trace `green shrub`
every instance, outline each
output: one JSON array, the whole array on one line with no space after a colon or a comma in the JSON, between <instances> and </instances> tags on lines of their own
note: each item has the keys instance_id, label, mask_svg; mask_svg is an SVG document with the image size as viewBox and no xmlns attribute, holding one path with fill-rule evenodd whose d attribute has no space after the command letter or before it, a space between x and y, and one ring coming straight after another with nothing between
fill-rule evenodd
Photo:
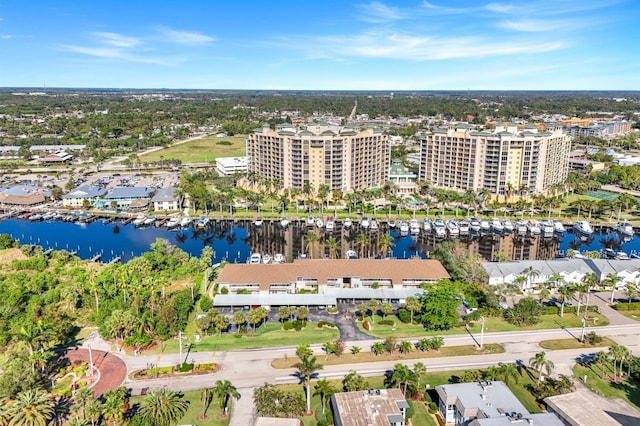
<instances>
[{"instance_id":1,"label":"green shrub","mask_svg":"<svg viewBox=\"0 0 640 426\"><path fill-rule=\"evenodd\" d=\"M618 303L613 306L614 309L621 311L640 310L640 302L624 303L623 301L622 303Z\"/></svg>"},{"instance_id":2,"label":"green shrub","mask_svg":"<svg viewBox=\"0 0 640 426\"><path fill-rule=\"evenodd\" d=\"M293 329L293 323L291 321L287 321L283 323L283 329L285 330L289 330Z\"/></svg>"},{"instance_id":3,"label":"green shrub","mask_svg":"<svg viewBox=\"0 0 640 426\"><path fill-rule=\"evenodd\" d=\"M333 323L328 321L324 321L324 320L317 323L317 327L320 328L327 327L331 328L335 328L337 326Z\"/></svg>"},{"instance_id":4,"label":"green shrub","mask_svg":"<svg viewBox=\"0 0 640 426\"><path fill-rule=\"evenodd\" d=\"M429 409L428 410L430 414L434 414L438 411L438 407L436 403L435 402L431 402L429 405Z\"/></svg>"},{"instance_id":5,"label":"green shrub","mask_svg":"<svg viewBox=\"0 0 640 426\"><path fill-rule=\"evenodd\" d=\"M411 319L411 314L408 310L404 308L400 308L397 313L397 316L399 320L403 323L410 323Z\"/></svg>"},{"instance_id":6,"label":"green shrub","mask_svg":"<svg viewBox=\"0 0 640 426\"><path fill-rule=\"evenodd\" d=\"M388 320L385 319L383 320L378 321L379 326L380 325L393 326L395 325L395 322L392 320Z\"/></svg>"},{"instance_id":7,"label":"green shrub","mask_svg":"<svg viewBox=\"0 0 640 426\"><path fill-rule=\"evenodd\" d=\"M176 370L179 372L189 372L193 370L194 366L194 364L192 363L184 363L182 364L177 366Z\"/></svg>"},{"instance_id":8,"label":"green shrub","mask_svg":"<svg viewBox=\"0 0 640 426\"><path fill-rule=\"evenodd\" d=\"M217 141L216 144L217 145L229 146L232 145L232 142L224 140L220 140L222 141Z\"/></svg>"},{"instance_id":9,"label":"green shrub","mask_svg":"<svg viewBox=\"0 0 640 426\"><path fill-rule=\"evenodd\" d=\"M413 401L411 399L407 399L408 407L406 413L406 419L410 419L414 416L415 412L415 409L413 405Z\"/></svg>"}]
</instances>

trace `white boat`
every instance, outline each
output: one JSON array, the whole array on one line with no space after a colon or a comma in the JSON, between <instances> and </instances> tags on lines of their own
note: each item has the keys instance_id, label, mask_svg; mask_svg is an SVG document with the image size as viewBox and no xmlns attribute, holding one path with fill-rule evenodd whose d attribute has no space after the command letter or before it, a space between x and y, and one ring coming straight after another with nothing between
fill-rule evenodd
<instances>
[{"instance_id":1,"label":"white boat","mask_svg":"<svg viewBox=\"0 0 640 426\"><path fill-rule=\"evenodd\" d=\"M184 216L180 221L180 226L181 228L185 228L190 226L192 222L192 218L187 216Z\"/></svg>"},{"instance_id":2,"label":"white boat","mask_svg":"<svg viewBox=\"0 0 640 426\"><path fill-rule=\"evenodd\" d=\"M473 217L472 217L469 222L470 222L470 226L471 232L476 233L480 232L480 222L477 218Z\"/></svg>"},{"instance_id":3,"label":"white boat","mask_svg":"<svg viewBox=\"0 0 640 426\"><path fill-rule=\"evenodd\" d=\"M168 229L172 229L178 227L180 224L180 218L176 216L173 217L172 217L166 222L166 226Z\"/></svg>"},{"instance_id":4,"label":"white boat","mask_svg":"<svg viewBox=\"0 0 640 426\"><path fill-rule=\"evenodd\" d=\"M261 227L263 224L264 223L262 217L261 219L260 217L253 221L254 226L259 227Z\"/></svg>"},{"instance_id":5,"label":"white boat","mask_svg":"<svg viewBox=\"0 0 640 426\"><path fill-rule=\"evenodd\" d=\"M484 218L480 220L480 232L482 233L486 233L490 232L491 228L491 226L488 220Z\"/></svg>"},{"instance_id":6,"label":"white boat","mask_svg":"<svg viewBox=\"0 0 640 426\"><path fill-rule=\"evenodd\" d=\"M262 263L265 264L269 264L272 260L272 259L271 255L267 254L264 254L262 257Z\"/></svg>"},{"instance_id":7,"label":"white boat","mask_svg":"<svg viewBox=\"0 0 640 426\"><path fill-rule=\"evenodd\" d=\"M315 218L311 216L309 216L306 221L307 227L311 227L315 226Z\"/></svg>"},{"instance_id":8,"label":"white boat","mask_svg":"<svg viewBox=\"0 0 640 426\"><path fill-rule=\"evenodd\" d=\"M615 259L618 260L629 260L631 259L629 255L625 252L621 251L618 251L616 254Z\"/></svg>"},{"instance_id":9,"label":"white boat","mask_svg":"<svg viewBox=\"0 0 640 426\"><path fill-rule=\"evenodd\" d=\"M420 226L417 220L417 219L414 218L410 220L409 225L409 230L412 235L414 235L419 234L420 230Z\"/></svg>"},{"instance_id":10,"label":"white boat","mask_svg":"<svg viewBox=\"0 0 640 426\"><path fill-rule=\"evenodd\" d=\"M393 220L389 220L387 224L390 229L394 229L396 226L396 222Z\"/></svg>"},{"instance_id":11,"label":"white boat","mask_svg":"<svg viewBox=\"0 0 640 426\"><path fill-rule=\"evenodd\" d=\"M156 218L152 215L150 215L146 217L143 223L143 226L149 226L156 222Z\"/></svg>"},{"instance_id":12,"label":"white boat","mask_svg":"<svg viewBox=\"0 0 640 426\"><path fill-rule=\"evenodd\" d=\"M198 227L206 227L209 223L210 222L209 218L205 216L201 216L198 222Z\"/></svg>"},{"instance_id":13,"label":"white boat","mask_svg":"<svg viewBox=\"0 0 640 426\"><path fill-rule=\"evenodd\" d=\"M36 213L29 216L29 221L41 221L43 217L41 214Z\"/></svg>"},{"instance_id":14,"label":"white boat","mask_svg":"<svg viewBox=\"0 0 640 426\"><path fill-rule=\"evenodd\" d=\"M374 218L372 218L370 222L370 230L372 231L376 231L379 229L379 225L376 219Z\"/></svg>"},{"instance_id":15,"label":"white boat","mask_svg":"<svg viewBox=\"0 0 640 426\"><path fill-rule=\"evenodd\" d=\"M280 226L283 228L287 228L289 224L289 221L287 217L285 216L281 218L280 222Z\"/></svg>"},{"instance_id":16,"label":"white boat","mask_svg":"<svg viewBox=\"0 0 640 426\"><path fill-rule=\"evenodd\" d=\"M56 214L52 212L48 212L42 215L42 220L45 221L53 220L54 219Z\"/></svg>"},{"instance_id":17,"label":"white boat","mask_svg":"<svg viewBox=\"0 0 640 426\"><path fill-rule=\"evenodd\" d=\"M527 234L527 225L526 221L522 220L518 220L515 224L515 229L517 234L522 236Z\"/></svg>"},{"instance_id":18,"label":"white boat","mask_svg":"<svg viewBox=\"0 0 640 426\"><path fill-rule=\"evenodd\" d=\"M430 219L426 218L424 218L423 221L423 231L426 232L431 232L432 230L432 225Z\"/></svg>"},{"instance_id":19,"label":"white boat","mask_svg":"<svg viewBox=\"0 0 640 426\"><path fill-rule=\"evenodd\" d=\"M433 231L436 237L437 238L441 239L446 237L446 226L442 218L438 218L434 220L433 225Z\"/></svg>"},{"instance_id":20,"label":"white boat","mask_svg":"<svg viewBox=\"0 0 640 426\"><path fill-rule=\"evenodd\" d=\"M540 235L542 231L540 225L540 224L537 220L533 219L527 223L528 233L532 236Z\"/></svg>"},{"instance_id":21,"label":"white boat","mask_svg":"<svg viewBox=\"0 0 640 426\"><path fill-rule=\"evenodd\" d=\"M513 222L509 219L505 219L503 222L503 231L507 233L510 233L514 231L514 226Z\"/></svg>"},{"instance_id":22,"label":"white boat","mask_svg":"<svg viewBox=\"0 0 640 426\"><path fill-rule=\"evenodd\" d=\"M261 262L262 257L260 253L252 253L250 257L249 262L251 264L260 264Z\"/></svg>"},{"instance_id":23,"label":"white boat","mask_svg":"<svg viewBox=\"0 0 640 426\"><path fill-rule=\"evenodd\" d=\"M581 221L577 221L574 226L574 229L581 234L587 236L589 236L593 234L593 229L588 221L582 220Z\"/></svg>"},{"instance_id":24,"label":"white boat","mask_svg":"<svg viewBox=\"0 0 640 426\"><path fill-rule=\"evenodd\" d=\"M470 225L468 221L464 220L463 220L458 223L459 231L459 235L462 236L468 236L470 232Z\"/></svg>"},{"instance_id":25,"label":"white boat","mask_svg":"<svg viewBox=\"0 0 640 426\"><path fill-rule=\"evenodd\" d=\"M328 217L325 224L325 231L328 232L333 232L335 228L335 223L332 217Z\"/></svg>"},{"instance_id":26,"label":"white boat","mask_svg":"<svg viewBox=\"0 0 640 426\"><path fill-rule=\"evenodd\" d=\"M318 228L321 229L324 227L324 223L322 219L318 218L315 223Z\"/></svg>"},{"instance_id":27,"label":"white boat","mask_svg":"<svg viewBox=\"0 0 640 426\"><path fill-rule=\"evenodd\" d=\"M343 223L343 227L348 230L351 229L352 225L352 220L350 218L346 218Z\"/></svg>"},{"instance_id":28,"label":"white boat","mask_svg":"<svg viewBox=\"0 0 640 426\"><path fill-rule=\"evenodd\" d=\"M540 224L541 232L544 237L549 237L553 236L554 232L554 226L552 222L546 221L541 221Z\"/></svg>"},{"instance_id":29,"label":"white boat","mask_svg":"<svg viewBox=\"0 0 640 426\"><path fill-rule=\"evenodd\" d=\"M284 263L285 261L286 260L284 255L280 253L276 253L274 256L273 261L273 263Z\"/></svg>"},{"instance_id":30,"label":"white boat","mask_svg":"<svg viewBox=\"0 0 640 426\"><path fill-rule=\"evenodd\" d=\"M566 230L563 224L558 220L554 220L552 221L554 228L554 232L558 234L563 235L566 231Z\"/></svg>"},{"instance_id":31,"label":"white boat","mask_svg":"<svg viewBox=\"0 0 640 426\"><path fill-rule=\"evenodd\" d=\"M459 227L457 222L453 220L447 220L446 225L447 231L450 237L453 238L459 237L460 233L459 231Z\"/></svg>"},{"instance_id":32,"label":"white boat","mask_svg":"<svg viewBox=\"0 0 640 426\"><path fill-rule=\"evenodd\" d=\"M622 222L620 223L619 223L616 229L619 234L626 236L633 236L634 234L633 226L628 222Z\"/></svg>"},{"instance_id":33,"label":"white boat","mask_svg":"<svg viewBox=\"0 0 640 426\"><path fill-rule=\"evenodd\" d=\"M400 228L400 232L402 235L406 235L409 231L409 225L406 221L402 220L400 223L399 230Z\"/></svg>"},{"instance_id":34,"label":"white boat","mask_svg":"<svg viewBox=\"0 0 640 426\"><path fill-rule=\"evenodd\" d=\"M136 219L134 219L132 223L135 227L142 226L146 218L146 216L142 214L136 217Z\"/></svg>"},{"instance_id":35,"label":"white boat","mask_svg":"<svg viewBox=\"0 0 640 426\"><path fill-rule=\"evenodd\" d=\"M361 220L360 225L361 229L366 230L369 228L370 224L370 223L367 217L363 217Z\"/></svg>"},{"instance_id":36,"label":"white boat","mask_svg":"<svg viewBox=\"0 0 640 426\"><path fill-rule=\"evenodd\" d=\"M354 250L347 250L345 254L345 258L348 259L358 259L358 255L356 251Z\"/></svg>"},{"instance_id":37,"label":"white boat","mask_svg":"<svg viewBox=\"0 0 640 426\"><path fill-rule=\"evenodd\" d=\"M502 223L498 218L494 218L491 223L491 227L493 232L497 234L501 234L504 230L504 227Z\"/></svg>"}]
</instances>

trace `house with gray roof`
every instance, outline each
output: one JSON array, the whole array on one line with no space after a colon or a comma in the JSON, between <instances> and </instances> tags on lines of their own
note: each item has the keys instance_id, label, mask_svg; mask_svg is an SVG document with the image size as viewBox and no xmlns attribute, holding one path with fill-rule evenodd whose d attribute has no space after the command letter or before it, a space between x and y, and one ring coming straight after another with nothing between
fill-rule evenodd
<instances>
[{"instance_id":1,"label":"house with gray roof","mask_svg":"<svg viewBox=\"0 0 640 426\"><path fill-rule=\"evenodd\" d=\"M62 200L62 205L65 207L76 208L80 208L84 206L86 200L90 202L93 205L96 200L107 192L105 188L97 185L84 185L77 187L65 195Z\"/></svg>"},{"instance_id":2,"label":"house with gray roof","mask_svg":"<svg viewBox=\"0 0 640 426\"><path fill-rule=\"evenodd\" d=\"M151 199L151 203L153 203L154 209L156 211L176 211L182 209L183 195L176 195L176 188L174 187L160 188L156 193Z\"/></svg>"},{"instance_id":3,"label":"house with gray roof","mask_svg":"<svg viewBox=\"0 0 640 426\"><path fill-rule=\"evenodd\" d=\"M436 386L436 390L439 400L438 406L439 412L447 425L468 426L497 426L519 424L536 424L548 426L563 426L564 424L558 417L551 413L531 414L502 381L481 381L479 382L450 384Z\"/></svg>"},{"instance_id":4,"label":"house with gray roof","mask_svg":"<svg viewBox=\"0 0 640 426\"><path fill-rule=\"evenodd\" d=\"M529 275L528 279L522 284L522 290L530 290L550 281L552 276L557 274L563 279L557 281L556 285L580 283L588 273L594 273L600 283L610 274L615 274L619 279L616 287L623 287L630 282L640 284L640 259L619 260L611 259L556 259L554 260L527 260L504 262L486 262L482 264L489 277L489 285L513 284L519 276ZM528 270L536 272L531 274L527 274Z\"/></svg>"},{"instance_id":5,"label":"house with gray roof","mask_svg":"<svg viewBox=\"0 0 640 426\"><path fill-rule=\"evenodd\" d=\"M124 210L129 210L135 203L138 205L149 203L150 195L153 191L153 188L145 187L114 187L107 192L104 197L96 202L96 208L114 208Z\"/></svg>"}]
</instances>

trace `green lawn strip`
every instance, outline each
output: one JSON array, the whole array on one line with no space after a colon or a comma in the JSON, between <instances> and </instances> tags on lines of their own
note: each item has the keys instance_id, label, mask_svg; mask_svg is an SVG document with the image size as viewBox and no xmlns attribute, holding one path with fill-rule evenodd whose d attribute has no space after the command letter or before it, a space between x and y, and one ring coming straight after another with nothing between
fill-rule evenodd
<instances>
[{"instance_id":1,"label":"green lawn strip","mask_svg":"<svg viewBox=\"0 0 640 426\"><path fill-rule=\"evenodd\" d=\"M416 359L446 357L502 353L505 351L504 347L498 344L486 344L483 350L479 350L476 346L471 345L443 347L438 351L426 351L414 350L406 354L401 354L398 350L391 354L385 353L378 355L368 351L370 348L362 348L366 351L354 355L346 353L339 357L332 355L323 356L321 355L317 356L319 363L323 365L335 365L359 363L379 362L388 361L397 361L399 362ZM281 369L293 368L293 365L299 361L297 357L278 358L271 362L272 368Z\"/></svg>"},{"instance_id":2,"label":"green lawn strip","mask_svg":"<svg viewBox=\"0 0 640 426\"><path fill-rule=\"evenodd\" d=\"M246 156L245 135L238 135L221 138L210 136L175 145L146 154L140 156L140 162L155 162L163 160L176 159L180 160L184 163L203 162L214 162L217 157L231 157ZM224 143L226 142L231 142L231 146Z\"/></svg>"},{"instance_id":3,"label":"green lawn strip","mask_svg":"<svg viewBox=\"0 0 640 426\"><path fill-rule=\"evenodd\" d=\"M571 338L567 339L563 339L545 340L540 342L539 344L543 349L552 350L574 349L583 348L588 348L607 347L611 346L614 342L610 339L606 337L602 337L602 342L594 345L584 344L576 339Z\"/></svg>"},{"instance_id":4,"label":"green lawn strip","mask_svg":"<svg viewBox=\"0 0 640 426\"><path fill-rule=\"evenodd\" d=\"M640 320L640 311L636 310L626 311L620 310L616 312L618 312L623 315L631 319L638 321Z\"/></svg>"},{"instance_id":5,"label":"green lawn strip","mask_svg":"<svg viewBox=\"0 0 640 426\"><path fill-rule=\"evenodd\" d=\"M282 330L279 323L267 323L259 327L254 336L251 332L238 338L233 333L223 333L221 337L217 335L204 337L198 342L195 342L194 335L184 334L183 343L192 344L190 350L193 352L260 348L284 346L295 346L303 344L311 344L322 343L339 339L339 331L335 328L318 328L315 322L309 322L306 328L299 331L289 330ZM179 350L177 338L164 342L153 350L143 351L144 354L165 353L177 353Z\"/></svg>"},{"instance_id":6,"label":"green lawn strip","mask_svg":"<svg viewBox=\"0 0 640 426\"><path fill-rule=\"evenodd\" d=\"M577 364L573 367L573 374L582 381L586 374L587 380L585 386L600 395L610 398L620 398L627 401L638 409L640 409L640 387L632 382L627 378L620 383L616 384L607 379L613 375L610 365L605 370L605 379L600 378L601 368L595 365L588 367Z\"/></svg>"},{"instance_id":7,"label":"green lawn strip","mask_svg":"<svg viewBox=\"0 0 640 426\"><path fill-rule=\"evenodd\" d=\"M530 384L534 384L535 379L531 379L525 371L520 377L517 384L509 384L509 388L530 413L538 413L542 412L536 401L535 397L527 390L526 386ZM451 383L451 377L459 377L465 372L462 370L455 371L429 372L422 379L422 384L428 384L432 394L436 386ZM413 426L434 426L437 424L431 415L427 412L427 406L421 402L417 401L413 401L415 413L412 419ZM372 377L365 377L368 383L368 388L380 389L384 388L384 376L374 376ZM294 392L305 393L302 384L286 384L276 386L287 392ZM319 396L312 396L311 405L313 411L320 413L321 409L321 401ZM303 416L302 420L305 426L316 426L315 416ZM342 386L341 379L328 380L338 391L342 391ZM329 401L327 399L327 406L326 410L330 411ZM312 381L312 393L316 380Z\"/></svg>"},{"instance_id":8,"label":"green lawn strip","mask_svg":"<svg viewBox=\"0 0 640 426\"><path fill-rule=\"evenodd\" d=\"M183 417L176 424L203 425L225 426L229 424L229 418L224 419L220 419L221 410L219 407L219 402L215 397L213 400L206 413L208 419L202 420L198 419L203 410L203 405L200 399L201 391L197 390L198 391L191 391L181 392L184 396L184 400L189 401L189 406L187 411ZM130 401L131 405L140 403L146 396L133 396ZM228 412L230 412L233 399L231 399L228 408Z\"/></svg>"},{"instance_id":9,"label":"green lawn strip","mask_svg":"<svg viewBox=\"0 0 640 426\"><path fill-rule=\"evenodd\" d=\"M467 332L464 327L456 327L449 330L441 331L428 331L420 324L405 324L398 320L395 315L388 315L385 319L392 320L395 322L394 326L384 325L379 325L380 316L374 316L375 320L373 326L373 330L365 330L362 326L362 322L358 321L357 325L360 330L374 337L384 338L391 336L399 338L404 337L419 337L439 335L443 335L462 334ZM502 318L487 317L485 321L485 332L494 332L511 331L567 328L582 327L582 316L577 316L574 314L566 313L562 318L558 315L553 314L549 315L542 315L539 323L529 326L519 326L511 324ZM591 313L588 315L593 318L598 317L597 321L589 321L588 325L604 326L609 324L609 320L603 314ZM479 333L481 329L481 325L479 320L471 324L470 329L471 333ZM369 315L365 319L370 320Z\"/></svg>"}]
</instances>

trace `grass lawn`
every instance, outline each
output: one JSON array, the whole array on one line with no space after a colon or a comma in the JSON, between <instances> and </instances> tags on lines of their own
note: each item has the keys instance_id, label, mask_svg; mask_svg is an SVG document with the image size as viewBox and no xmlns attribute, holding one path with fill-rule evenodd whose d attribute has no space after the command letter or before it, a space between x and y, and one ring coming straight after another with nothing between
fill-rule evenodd
<instances>
[{"instance_id":1,"label":"grass lawn","mask_svg":"<svg viewBox=\"0 0 640 426\"><path fill-rule=\"evenodd\" d=\"M221 410L218 405L218 401L215 397L207 411L207 419L201 421L199 418L203 410L203 406L200 400L200 395L201 391L191 391L183 392L184 398L182 399L189 401L189 406L187 411L183 417L176 424L203 425L225 426L229 424L229 418L225 419L220 419ZM131 398L131 405L141 402L146 396L136 396ZM228 412L230 412L233 401L232 399L228 408Z\"/></svg>"},{"instance_id":2,"label":"grass lawn","mask_svg":"<svg viewBox=\"0 0 640 426\"><path fill-rule=\"evenodd\" d=\"M210 351L259 348L283 346L296 346L302 344L309 344L322 343L339 339L339 331L335 328L318 328L315 322L309 322L306 328L300 331L282 331L279 323L267 323L259 327L255 335L249 334L238 337L231 333L225 333L221 336L210 336L202 338L199 342L193 342L193 336L183 339L183 342L192 343L191 351ZM145 354L154 353L175 353L179 352L178 339L167 340L151 351L144 351Z\"/></svg>"},{"instance_id":3,"label":"grass lawn","mask_svg":"<svg viewBox=\"0 0 640 426\"><path fill-rule=\"evenodd\" d=\"M164 160L175 159L181 160L183 163L206 162L214 162L217 157L229 157L246 156L245 135L236 135L222 138L218 138L214 136L210 136L175 145L140 156L140 161L145 162L152 162ZM225 141L231 143L230 145L224 144Z\"/></svg>"},{"instance_id":4,"label":"grass lawn","mask_svg":"<svg viewBox=\"0 0 640 426\"><path fill-rule=\"evenodd\" d=\"M602 342L594 345L583 344L579 340L575 339L561 339L549 340L541 341L539 344L543 349L556 350L586 348L609 347L614 343L612 340L606 337L602 337Z\"/></svg>"},{"instance_id":5,"label":"grass lawn","mask_svg":"<svg viewBox=\"0 0 640 426\"><path fill-rule=\"evenodd\" d=\"M610 363L605 369L605 379L600 379L601 368L595 365L588 367L577 364L573 367L573 374L582 380L586 374L588 380L584 384L590 389L598 394L611 398L620 398L626 400L640 410L640 387L627 378L620 383L613 383L606 379L613 374Z\"/></svg>"},{"instance_id":6,"label":"grass lawn","mask_svg":"<svg viewBox=\"0 0 640 426\"><path fill-rule=\"evenodd\" d=\"M338 357L334 355L318 356L318 361L324 365L333 365L357 363L363 363L383 361L396 361L400 362L413 359L432 358L470 355L503 353L505 348L498 344L485 344L483 350L478 350L475 346L471 345L443 347L438 351L427 351L423 352L415 349L411 352L406 354L401 354L398 350L391 354L387 353L376 355L367 348L363 348L364 352L361 352L355 355L348 353L348 348L342 356ZM293 365L299 361L297 357L288 357L286 358L279 358L272 361L272 367L280 369L293 368Z\"/></svg>"},{"instance_id":7,"label":"grass lawn","mask_svg":"<svg viewBox=\"0 0 640 426\"><path fill-rule=\"evenodd\" d=\"M379 316L374 316L374 326L373 330L366 330L362 327L362 323L358 321L357 325L360 330L374 337L385 338L389 336L400 337L418 337L440 335L462 334L468 332L462 327L456 327L452 329L444 331L426 331L422 325L417 325L405 324L398 320L395 315L390 315L385 318L395 322L394 326L382 325L377 324L381 317ZM564 327L568 328L581 327L581 317L568 313L562 318L554 314L541 316L541 320L538 324L523 327L514 325L501 318L488 317L485 321L485 332L516 331L523 330L555 329ZM604 315L595 313L589 313L590 317L599 319L596 321L589 321L587 325L594 325L601 326L608 325L609 321ZM474 333L479 333L481 329L481 323L478 321L471 325L470 331Z\"/></svg>"},{"instance_id":8,"label":"grass lawn","mask_svg":"<svg viewBox=\"0 0 640 426\"><path fill-rule=\"evenodd\" d=\"M527 409L530 413L538 413L542 412L533 395L527 391L526 386L536 381L524 371L517 384L510 384L509 387L514 394ZM452 378L459 377L465 372L460 370L458 371L451 371L428 373L425 374L422 380L422 384L428 384L431 390L430 394L435 396L434 388L439 385L450 383ZM428 413L427 408L422 402L417 401L413 401L413 405L415 413L412 419L413 426L436 426L437 424L432 416ZM384 388L384 376L376 376L374 377L365 377L368 383L368 388ZM304 389L302 385L293 384L277 385L282 390L303 393ZM313 412L321 412L321 401L319 396L312 396L311 405ZM314 416L304 416L302 420L305 426L315 426L317 423ZM328 380L337 390L342 391L341 379ZM327 402L327 411L330 411L329 406L329 402ZM314 385L312 381L312 390Z\"/></svg>"},{"instance_id":9,"label":"grass lawn","mask_svg":"<svg viewBox=\"0 0 640 426\"><path fill-rule=\"evenodd\" d=\"M640 310L632 310L628 311L620 310L616 312L618 312L623 315L634 320L639 321L640 321Z\"/></svg>"}]
</instances>

